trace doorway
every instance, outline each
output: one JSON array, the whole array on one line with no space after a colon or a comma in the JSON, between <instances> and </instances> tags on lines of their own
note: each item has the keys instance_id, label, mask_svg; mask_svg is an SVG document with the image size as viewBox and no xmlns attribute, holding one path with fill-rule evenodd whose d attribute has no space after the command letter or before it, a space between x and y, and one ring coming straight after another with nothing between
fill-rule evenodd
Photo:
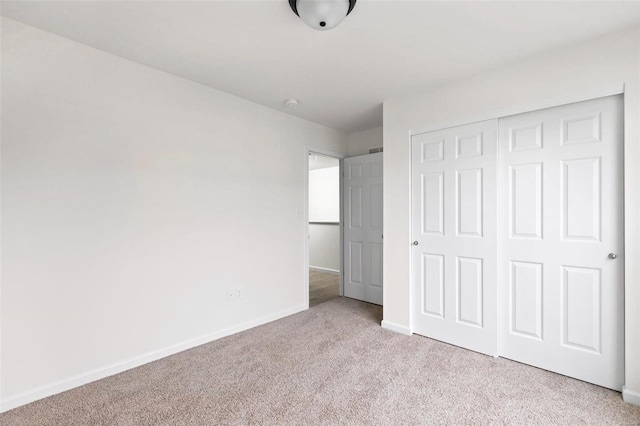
<instances>
[{"instance_id":1,"label":"doorway","mask_svg":"<svg viewBox=\"0 0 640 426\"><path fill-rule=\"evenodd\" d=\"M330 156L309 152L308 159L308 237L309 269L309 308L340 297L341 257L341 246L340 159Z\"/></svg>"}]
</instances>

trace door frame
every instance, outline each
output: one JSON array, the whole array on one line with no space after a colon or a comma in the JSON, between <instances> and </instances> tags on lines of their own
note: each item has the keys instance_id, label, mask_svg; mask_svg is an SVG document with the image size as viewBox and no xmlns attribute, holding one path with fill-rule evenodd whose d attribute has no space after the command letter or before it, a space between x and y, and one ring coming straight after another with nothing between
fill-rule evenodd
<instances>
[{"instance_id":1,"label":"door frame","mask_svg":"<svg viewBox=\"0 0 640 426\"><path fill-rule=\"evenodd\" d=\"M490 111L485 114L450 120L441 123L409 130L410 155L413 151L412 144L413 136L493 119L497 120L511 116L574 103L588 101L610 96L623 95L622 105L623 117L627 106L625 96L625 83L555 98L541 100L537 102ZM623 382L622 391L623 399L627 402L636 401L637 395L627 395L626 385L627 379L627 338L626 325L630 314L626 308L628 291L626 284L628 265L626 258L627 238L626 221L627 213L626 192L623 191L622 206L625 219L623 227L623 237L625 253L622 278L623 292L623 326L624 330L623 335ZM413 303L416 296L414 289L413 276L414 265L412 256L410 256L410 274L411 278L409 292L409 334L413 334ZM627 142L625 129L623 124L622 134L623 170L623 188L629 178L624 155ZM502 246L498 243L497 250L497 259L500 259L503 253ZM497 298L503 289L503 283L498 279ZM498 338L495 358L500 357L500 338ZM500 208L497 213L498 223L504 223ZM496 164L501 164L500 150L496 154ZM498 333L502 323L499 315L496 324ZM411 213L409 224L413 230L413 216ZM413 186L410 180L410 194L413 195ZM410 175L413 176L413 167L410 163ZM498 194L498 204L503 196Z\"/></svg>"},{"instance_id":2,"label":"door frame","mask_svg":"<svg viewBox=\"0 0 640 426\"><path fill-rule=\"evenodd\" d=\"M309 309L309 170L309 155L314 154L335 158L339 160L339 236L340 253L339 295L343 297L344 291L344 265L343 252L344 232L343 228L344 224L343 182L343 161L347 156L346 154L320 148L305 146L304 159L304 218L305 222L304 245L304 266L303 293L305 296L305 303L306 309Z\"/></svg>"}]
</instances>

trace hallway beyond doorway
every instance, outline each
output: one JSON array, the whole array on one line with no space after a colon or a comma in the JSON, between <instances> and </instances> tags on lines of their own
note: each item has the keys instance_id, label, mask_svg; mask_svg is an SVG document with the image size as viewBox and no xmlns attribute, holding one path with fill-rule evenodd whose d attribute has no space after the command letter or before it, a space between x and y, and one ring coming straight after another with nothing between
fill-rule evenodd
<instances>
[{"instance_id":1,"label":"hallway beyond doorway","mask_svg":"<svg viewBox=\"0 0 640 426\"><path fill-rule=\"evenodd\" d=\"M317 305L339 297L339 275L332 273L309 269L309 306L312 307Z\"/></svg>"}]
</instances>

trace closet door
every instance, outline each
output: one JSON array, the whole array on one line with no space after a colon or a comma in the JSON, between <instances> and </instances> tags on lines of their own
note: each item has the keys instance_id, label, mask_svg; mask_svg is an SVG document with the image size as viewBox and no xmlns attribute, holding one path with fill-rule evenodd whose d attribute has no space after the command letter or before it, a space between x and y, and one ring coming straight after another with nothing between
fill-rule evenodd
<instances>
[{"instance_id":1,"label":"closet door","mask_svg":"<svg viewBox=\"0 0 640 426\"><path fill-rule=\"evenodd\" d=\"M495 355L497 350L496 259L496 154L497 119L413 136L412 141L412 241L408 241L412 251L412 332L486 354Z\"/></svg>"},{"instance_id":2,"label":"closet door","mask_svg":"<svg viewBox=\"0 0 640 426\"><path fill-rule=\"evenodd\" d=\"M622 96L614 96L504 118L499 121L500 159L499 193L500 217L499 237L500 311L500 355L518 361L610 388L620 390L623 382L623 217Z\"/></svg>"}]
</instances>

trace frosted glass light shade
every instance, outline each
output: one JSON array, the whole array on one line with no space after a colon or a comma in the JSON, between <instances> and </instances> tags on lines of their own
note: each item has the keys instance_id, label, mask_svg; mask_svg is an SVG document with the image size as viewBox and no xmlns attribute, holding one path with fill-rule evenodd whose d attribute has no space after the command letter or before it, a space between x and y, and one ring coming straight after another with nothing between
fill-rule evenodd
<instances>
[{"instance_id":1,"label":"frosted glass light shade","mask_svg":"<svg viewBox=\"0 0 640 426\"><path fill-rule=\"evenodd\" d=\"M325 31L336 27L346 17L349 10L349 0L297 0L296 6L298 14L306 25L316 30Z\"/></svg>"}]
</instances>

